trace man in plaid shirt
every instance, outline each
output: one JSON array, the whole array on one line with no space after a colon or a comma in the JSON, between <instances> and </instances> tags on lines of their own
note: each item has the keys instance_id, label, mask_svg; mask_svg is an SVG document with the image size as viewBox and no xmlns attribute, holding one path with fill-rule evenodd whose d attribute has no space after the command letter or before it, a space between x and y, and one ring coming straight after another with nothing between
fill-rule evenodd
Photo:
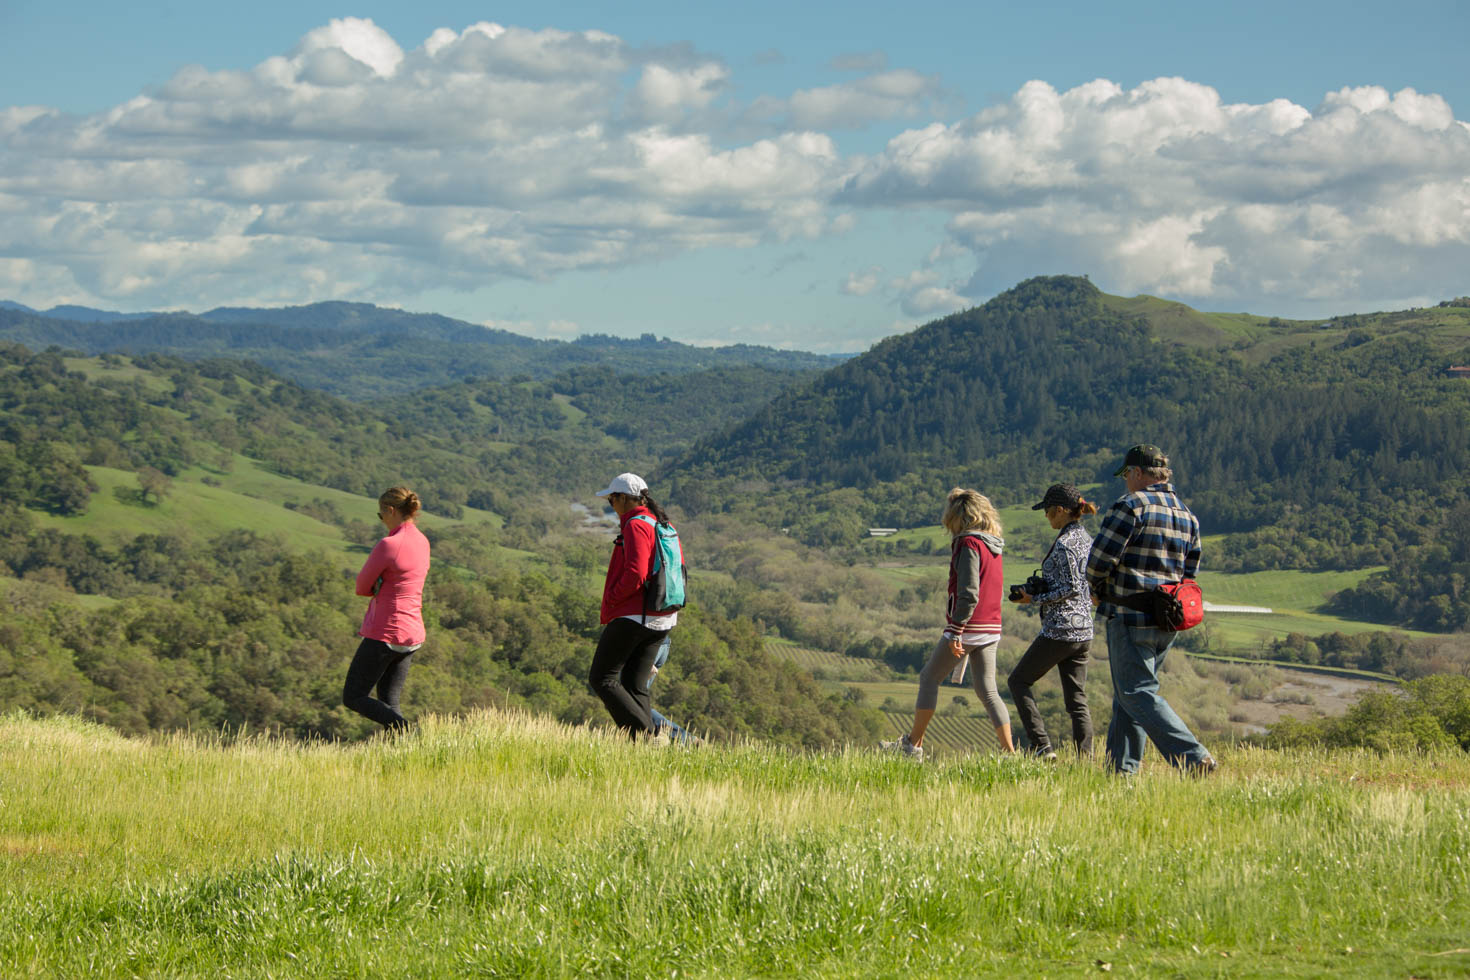
<instances>
[{"instance_id":1,"label":"man in plaid shirt","mask_svg":"<svg viewBox=\"0 0 1470 980\"><path fill-rule=\"evenodd\" d=\"M1114 695L1106 748L1117 773L1137 773L1148 737L1171 764L1202 775L1216 768L1212 757L1159 693L1158 673L1176 633L1155 628L1150 614L1123 607L1109 600L1145 592L1196 575L1201 555L1199 522L1175 494L1167 456L1153 445L1131 447L1116 475L1123 477L1129 492L1115 502L1105 516L1088 558L1087 577L1099 601L1098 614L1107 618L1106 633Z\"/></svg>"}]
</instances>

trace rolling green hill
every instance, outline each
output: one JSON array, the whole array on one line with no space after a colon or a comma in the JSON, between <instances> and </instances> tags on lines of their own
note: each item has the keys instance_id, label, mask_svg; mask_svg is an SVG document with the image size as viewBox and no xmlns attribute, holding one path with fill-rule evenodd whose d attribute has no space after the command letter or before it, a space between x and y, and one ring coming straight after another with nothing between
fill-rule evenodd
<instances>
[{"instance_id":1,"label":"rolling green hill","mask_svg":"<svg viewBox=\"0 0 1470 980\"><path fill-rule=\"evenodd\" d=\"M84 512L90 497L84 466L129 470L150 467L172 477L191 466L226 470L237 455L256 460L262 470L351 495L374 495L393 483L411 481L430 510L455 518L468 509L502 512L549 492L591 492L620 470L652 471L656 464L764 402L791 382L792 373L752 366L630 376L599 368L564 373L548 382L476 380L360 405L301 386L250 362L226 360L189 361L160 355L75 357L0 344L0 484L17 503L62 515Z\"/></svg>"},{"instance_id":2,"label":"rolling green hill","mask_svg":"<svg viewBox=\"0 0 1470 980\"><path fill-rule=\"evenodd\" d=\"M0 307L0 338L40 349L55 345L88 353L160 353L196 360L226 356L252 360L304 385L359 402L475 378L549 377L577 367L606 367L633 374L700 371L713 368L763 367L780 373L822 370L835 362L832 357L746 345L698 348L649 335L633 340L593 334L570 342L540 340L432 314L416 314L364 304L330 302L276 309L221 308L201 314L155 314L122 316L77 308L57 310L61 317L14 307Z\"/></svg>"}]
</instances>

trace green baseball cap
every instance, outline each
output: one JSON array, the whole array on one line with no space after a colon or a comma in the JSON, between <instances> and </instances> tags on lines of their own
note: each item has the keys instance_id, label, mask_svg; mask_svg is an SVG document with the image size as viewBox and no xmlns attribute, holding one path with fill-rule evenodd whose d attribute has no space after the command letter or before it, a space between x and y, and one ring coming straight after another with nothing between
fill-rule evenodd
<instances>
[{"instance_id":1,"label":"green baseball cap","mask_svg":"<svg viewBox=\"0 0 1470 980\"><path fill-rule=\"evenodd\" d=\"M1155 446L1146 444L1132 446L1127 452L1123 465L1115 472L1115 476L1121 477L1129 466L1137 466L1145 468L1159 468L1168 466L1168 458L1161 449Z\"/></svg>"}]
</instances>

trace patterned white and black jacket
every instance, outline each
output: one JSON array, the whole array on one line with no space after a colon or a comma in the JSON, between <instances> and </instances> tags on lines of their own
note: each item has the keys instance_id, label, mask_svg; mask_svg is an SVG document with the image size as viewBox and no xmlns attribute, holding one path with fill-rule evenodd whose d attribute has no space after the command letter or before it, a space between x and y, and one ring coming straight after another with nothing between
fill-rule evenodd
<instances>
[{"instance_id":1,"label":"patterned white and black jacket","mask_svg":"<svg viewBox=\"0 0 1470 980\"><path fill-rule=\"evenodd\" d=\"M1079 521L1072 521L1061 530L1042 564L1042 576L1048 584L1048 591L1033 598L1040 606L1042 621L1042 635L1047 638L1066 642L1088 642L1094 638L1093 611L1086 571L1093 540Z\"/></svg>"}]
</instances>

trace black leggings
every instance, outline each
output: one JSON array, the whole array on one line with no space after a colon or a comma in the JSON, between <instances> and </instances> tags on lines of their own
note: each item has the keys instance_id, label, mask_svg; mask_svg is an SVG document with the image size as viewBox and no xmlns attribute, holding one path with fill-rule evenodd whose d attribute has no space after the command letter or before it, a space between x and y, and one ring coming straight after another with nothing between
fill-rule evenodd
<instances>
[{"instance_id":1,"label":"black leggings","mask_svg":"<svg viewBox=\"0 0 1470 980\"><path fill-rule=\"evenodd\" d=\"M1089 653L1090 641L1070 642L1037 636L1009 676L1007 683L1032 750L1040 752L1051 750L1051 744L1031 687L1054 667L1058 668L1062 687L1064 703L1071 720L1073 744L1081 755L1088 755L1092 752L1093 730L1085 690L1085 682Z\"/></svg>"},{"instance_id":2,"label":"black leggings","mask_svg":"<svg viewBox=\"0 0 1470 980\"><path fill-rule=\"evenodd\" d=\"M589 670L589 684L594 692L603 702L618 727L634 737L643 732L654 733L655 727L651 715L651 696L648 689L659 648L669 631L652 630L635 621L621 618L608 623L603 629Z\"/></svg>"},{"instance_id":3,"label":"black leggings","mask_svg":"<svg viewBox=\"0 0 1470 980\"><path fill-rule=\"evenodd\" d=\"M343 691L343 702L345 706L390 730L408 728L408 722L399 711L399 702L414 651L398 653L392 650L382 641L364 637L349 667ZM377 689L378 698L370 696L375 685Z\"/></svg>"}]
</instances>

